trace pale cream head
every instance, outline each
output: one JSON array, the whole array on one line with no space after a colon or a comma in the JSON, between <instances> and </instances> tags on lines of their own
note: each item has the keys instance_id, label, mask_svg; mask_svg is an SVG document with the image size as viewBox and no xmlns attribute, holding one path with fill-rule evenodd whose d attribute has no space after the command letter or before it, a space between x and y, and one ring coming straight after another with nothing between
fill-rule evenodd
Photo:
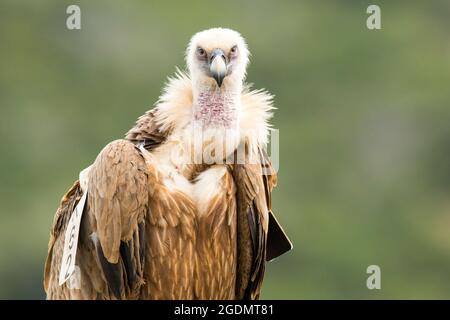
<instances>
[{"instance_id":1,"label":"pale cream head","mask_svg":"<svg viewBox=\"0 0 450 320\"><path fill-rule=\"evenodd\" d=\"M205 86L213 88L219 88L227 90L241 89L245 78L247 65L249 61L249 53L246 42L239 33L230 29L222 28L213 28L196 33L191 39L186 52L186 60L191 79L197 88L201 86Z\"/></svg>"}]
</instances>

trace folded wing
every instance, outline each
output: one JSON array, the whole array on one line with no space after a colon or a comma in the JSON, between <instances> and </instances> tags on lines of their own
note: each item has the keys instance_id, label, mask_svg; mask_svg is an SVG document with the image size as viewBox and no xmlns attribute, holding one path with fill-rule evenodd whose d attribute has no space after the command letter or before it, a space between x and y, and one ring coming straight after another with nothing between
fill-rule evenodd
<instances>
[{"instance_id":1,"label":"folded wing","mask_svg":"<svg viewBox=\"0 0 450 320\"><path fill-rule=\"evenodd\" d=\"M71 288L70 281L58 287L58 279L64 242L64 233L71 214L82 194L80 183L76 182L63 199L54 220L45 270L44 283L48 298L64 299L69 298L95 299L102 298L115 298L120 299L137 297L140 287L143 283L145 245L146 241L145 228L145 218L148 212L149 192L148 176L145 161L137 148L131 143L125 140L117 140L107 145L97 157L89 172L87 203L85 207L81 225L76 264L80 269L81 280L78 288Z\"/></svg>"}]
</instances>

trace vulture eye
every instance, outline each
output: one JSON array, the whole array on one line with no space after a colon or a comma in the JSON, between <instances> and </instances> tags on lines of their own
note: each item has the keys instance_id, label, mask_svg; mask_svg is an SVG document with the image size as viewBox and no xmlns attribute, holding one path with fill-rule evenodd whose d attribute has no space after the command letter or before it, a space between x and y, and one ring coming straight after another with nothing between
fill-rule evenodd
<instances>
[{"instance_id":1,"label":"vulture eye","mask_svg":"<svg viewBox=\"0 0 450 320\"><path fill-rule=\"evenodd\" d=\"M238 49L236 45L231 48L230 52L232 56L236 56L237 54Z\"/></svg>"},{"instance_id":2,"label":"vulture eye","mask_svg":"<svg viewBox=\"0 0 450 320\"><path fill-rule=\"evenodd\" d=\"M201 58L205 58L206 56L206 52L203 48L199 47L197 49L197 55Z\"/></svg>"}]
</instances>

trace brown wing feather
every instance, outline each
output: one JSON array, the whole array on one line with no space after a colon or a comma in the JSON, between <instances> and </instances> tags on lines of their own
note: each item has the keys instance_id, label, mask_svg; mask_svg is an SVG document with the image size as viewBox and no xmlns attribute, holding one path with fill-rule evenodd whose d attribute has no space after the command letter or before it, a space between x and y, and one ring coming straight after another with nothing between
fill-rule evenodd
<instances>
[{"instance_id":1,"label":"brown wing feather","mask_svg":"<svg viewBox=\"0 0 450 320\"><path fill-rule=\"evenodd\" d=\"M91 169L89 175L88 206L93 215L97 227L96 231L105 256L110 263L117 263L119 259L121 241L132 241L134 232L137 228L138 222L142 222L147 211L149 193L145 161L137 148L130 142L123 140L117 140L107 145L98 156Z\"/></svg>"},{"instance_id":2,"label":"brown wing feather","mask_svg":"<svg viewBox=\"0 0 450 320\"><path fill-rule=\"evenodd\" d=\"M57 289L57 285L59 273L59 263L62 258L62 253L63 243L56 240L60 239L60 235L64 233L71 214L81 196L81 189L77 180L70 189L66 193L61 200L60 205L56 212L50 234L50 239L48 245L48 252L44 269L44 288L47 293L55 291Z\"/></svg>"},{"instance_id":3,"label":"brown wing feather","mask_svg":"<svg viewBox=\"0 0 450 320\"><path fill-rule=\"evenodd\" d=\"M131 298L136 295L136 290L142 282L143 272L142 247L146 245L143 241L143 215L145 214L148 191L142 190L147 181L136 182L139 176L144 175L142 165L143 161L136 158L138 154L131 143L118 141L110 144L102 151L93 166L87 203L80 230L77 259L77 264L81 269L83 279L80 290L70 290L66 284L58 287L58 278L63 248L65 228L71 214L81 195L81 190L77 182L64 198L55 216L55 221L49 244L49 252L45 268L44 285L49 299L67 299L80 298L84 299ZM128 189L126 185L127 175L134 175L133 186ZM123 158L119 161L106 157ZM107 233L118 229L120 233ZM115 180L107 177L112 175L116 176ZM97 235L97 239L92 237L93 232ZM122 226L127 232L121 231ZM119 204L117 208L110 208ZM118 243L120 248L114 247ZM132 159L134 153L136 159ZM118 196L124 195L123 199Z\"/></svg>"},{"instance_id":4,"label":"brown wing feather","mask_svg":"<svg viewBox=\"0 0 450 320\"><path fill-rule=\"evenodd\" d=\"M233 172L237 190L238 248L238 272L236 282L236 299L258 299L265 269L266 247L268 224L268 209L266 195L262 174L262 169L260 164L235 164Z\"/></svg>"},{"instance_id":5,"label":"brown wing feather","mask_svg":"<svg viewBox=\"0 0 450 320\"><path fill-rule=\"evenodd\" d=\"M236 282L236 298L241 299L258 299L265 270L265 261L270 260L291 249L292 245L271 211L272 201L272 191L277 181L277 177L268 157L264 150L260 148L258 157L260 162L256 164L238 164L234 166L234 177L237 189L238 204L237 208L238 234L238 272Z\"/></svg>"},{"instance_id":6,"label":"brown wing feather","mask_svg":"<svg viewBox=\"0 0 450 320\"><path fill-rule=\"evenodd\" d=\"M137 296L140 287L143 283L143 249L145 242L144 220L148 210L148 199L149 193L145 161L134 145L127 140L119 140L109 144L103 149L90 169L89 177L87 201L80 229L76 265L79 266L82 279L80 290L71 290L67 281L63 286L58 286L58 278L63 250L65 229L70 216L82 193L78 181L64 197L56 214L51 234L44 278L44 286L49 299L81 298L86 299L132 298Z\"/></svg>"},{"instance_id":7,"label":"brown wing feather","mask_svg":"<svg viewBox=\"0 0 450 320\"><path fill-rule=\"evenodd\" d=\"M153 110L148 111L142 116L138 119L134 127L128 131L126 135L126 139L132 142L137 145L143 143L145 148L148 150L154 148L164 142L167 137L167 132L162 131L158 125L155 120L155 115L156 109L151 109Z\"/></svg>"},{"instance_id":8,"label":"brown wing feather","mask_svg":"<svg viewBox=\"0 0 450 320\"><path fill-rule=\"evenodd\" d=\"M292 243L277 220L272 210L272 189L276 186L277 180L276 173L271 163L267 154L264 149L260 149L260 156L263 175L263 180L266 199L269 212L269 228L267 238L267 247L266 260L270 261L292 249Z\"/></svg>"},{"instance_id":9,"label":"brown wing feather","mask_svg":"<svg viewBox=\"0 0 450 320\"><path fill-rule=\"evenodd\" d=\"M139 150L131 142L124 140L117 140L107 145L98 156L91 168L89 175L88 200L88 216L91 220L91 224L98 239L95 243L97 255L102 269L109 286L116 298L135 297L138 293L139 288L143 282L143 266L139 255L143 244L139 239L145 238L145 232L143 227L148 210L149 198L148 175L145 161Z\"/></svg>"}]
</instances>

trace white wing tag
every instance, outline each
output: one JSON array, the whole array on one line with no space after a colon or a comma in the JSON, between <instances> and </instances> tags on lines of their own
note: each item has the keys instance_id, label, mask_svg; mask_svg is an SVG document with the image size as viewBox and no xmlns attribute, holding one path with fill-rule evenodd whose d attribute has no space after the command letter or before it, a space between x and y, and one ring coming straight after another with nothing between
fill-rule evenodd
<instances>
[{"instance_id":1,"label":"white wing tag","mask_svg":"<svg viewBox=\"0 0 450 320\"><path fill-rule=\"evenodd\" d=\"M87 188L79 201L69 220L65 233L64 249L61 263L61 267L59 277L59 285L64 284L68 280L75 270L75 264L77 249L79 233L80 226L82 215L86 200L87 194Z\"/></svg>"}]
</instances>

